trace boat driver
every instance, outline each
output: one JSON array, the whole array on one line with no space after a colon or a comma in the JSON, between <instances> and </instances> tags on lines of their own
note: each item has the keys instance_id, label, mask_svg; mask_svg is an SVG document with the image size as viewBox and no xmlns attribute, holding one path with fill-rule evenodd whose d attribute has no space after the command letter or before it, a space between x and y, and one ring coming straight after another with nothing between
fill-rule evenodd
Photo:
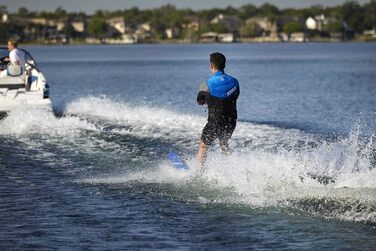
<instances>
[{"instance_id":1,"label":"boat driver","mask_svg":"<svg viewBox=\"0 0 376 251\"><path fill-rule=\"evenodd\" d=\"M7 45L9 52L9 57L7 57L3 60L6 62L10 62L11 65L19 65L22 69L24 72L25 68L25 53L21 50L17 49L18 44L16 40L12 38L10 40L9 38ZM0 73L0 76L6 75L7 73L7 71L5 70Z\"/></svg>"}]
</instances>

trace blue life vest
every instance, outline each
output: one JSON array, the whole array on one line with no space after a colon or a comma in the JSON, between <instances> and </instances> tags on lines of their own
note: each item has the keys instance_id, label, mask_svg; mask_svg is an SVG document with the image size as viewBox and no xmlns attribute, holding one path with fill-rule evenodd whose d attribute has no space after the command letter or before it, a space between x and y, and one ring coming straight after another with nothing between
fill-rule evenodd
<instances>
[{"instance_id":1,"label":"blue life vest","mask_svg":"<svg viewBox=\"0 0 376 251\"><path fill-rule=\"evenodd\" d=\"M217 97L223 99L230 97L233 94L238 90L239 86L239 84L237 80L231 76L228 75L218 70L218 71L213 74L207 81L207 83L210 93L211 96Z\"/></svg>"}]
</instances>

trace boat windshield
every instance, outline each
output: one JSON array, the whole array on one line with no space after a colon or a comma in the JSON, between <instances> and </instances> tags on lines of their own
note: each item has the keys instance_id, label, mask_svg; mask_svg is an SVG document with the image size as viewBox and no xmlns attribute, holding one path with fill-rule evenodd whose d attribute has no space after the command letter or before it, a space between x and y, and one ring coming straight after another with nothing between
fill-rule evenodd
<instances>
[{"instance_id":1,"label":"boat windshield","mask_svg":"<svg viewBox=\"0 0 376 251\"><path fill-rule=\"evenodd\" d=\"M3 60L3 58L7 57L8 55L9 57L9 53L8 49L0 49L0 59Z\"/></svg>"},{"instance_id":2,"label":"boat windshield","mask_svg":"<svg viewBox=\"0 0 376 251\"><path fill-rule=\"evenodd\" d=\"M37 66L35 60L33 58L26 50L22 49L21 49L25 54L25 62L30 65L34 68L38 69L37 68Z\"/></svg>"},{"instance_id":3,"label":"boat windshield","mask_svg":"<svg viewBox=\"0 0 376 251\"><path fill-rule=\"evenodd\" d=\"M4 70L6 67L7 63L4 59L9 56L9 52L8 49L0 48L0 70Z\"/></svg>"}]
</instances>

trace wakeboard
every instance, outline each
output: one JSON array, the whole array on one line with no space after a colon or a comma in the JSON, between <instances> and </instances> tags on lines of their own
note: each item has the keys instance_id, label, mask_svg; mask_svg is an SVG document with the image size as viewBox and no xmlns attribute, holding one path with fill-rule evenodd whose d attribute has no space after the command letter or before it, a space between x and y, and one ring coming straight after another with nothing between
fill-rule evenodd
<instances>
[{"instance_id":1,"label":"wakeboard","mask_svg":"<svg viewBox=\"0 0 376 251\"><path fill-rule=\"evenodd\" d=\"M168 159L171 165L175 168L179 170L188 170L189 168L189 167L186 163L177 153L173 152L169 152L168 155Z\"/></svg>"}]
</instances>

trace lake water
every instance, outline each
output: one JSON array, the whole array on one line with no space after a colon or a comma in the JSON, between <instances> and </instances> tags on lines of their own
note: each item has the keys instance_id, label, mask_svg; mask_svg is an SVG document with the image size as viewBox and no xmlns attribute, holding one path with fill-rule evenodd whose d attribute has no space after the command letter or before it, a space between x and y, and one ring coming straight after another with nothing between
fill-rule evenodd
<instances>
[{"instance_id":1,"label":"lake water","mask_svg":"<svg viewBox=\"0 0 376 251\"><path fill-rule=\"evenodd\" d=\"M154 249L346 249L372 250L376 245L376 43L289 44L278 44L83 46L31 46L25 47L34 57L50 85L54 113L24 107L12 112L0 122L0 250L25 250L82 249L97 250ZM194 160L201 132L206 122L207 110L195 103L198 86L210 76L208 57L214 51L221 51L228 57L226 72L240 81L241 93L238 103L239 122L230 144L234 154L223 157L217 145L211 148L204 171L197 170ZM188 172L177 172L167 164L166 155L171 150L179 152L192 167Z\"/></svg>"}]
</instances>

